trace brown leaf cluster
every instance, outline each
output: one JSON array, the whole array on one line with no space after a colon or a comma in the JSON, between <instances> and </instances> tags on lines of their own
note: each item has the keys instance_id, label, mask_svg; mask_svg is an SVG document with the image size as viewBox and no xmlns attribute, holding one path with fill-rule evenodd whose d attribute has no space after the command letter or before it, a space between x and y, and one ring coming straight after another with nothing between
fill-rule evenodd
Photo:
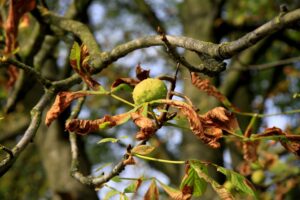
<instances>
[{"instance_id":1,"label":"brown leaf cluster","mask_svg":"<svg viewBox=\"0 0 300 200\"><path fill-rule=\"evenodd\" d=\"M50 109L48 111L46 115L45 123L48 127L55 119L57 119L60 114L68 107L70 106L71 102L75 99L88 95L89 94L78 92L67 92L63 91L65 92L60 92L58 93L54 102Z\"/></svg>"},{"instance_id":2,"label":"brown leaf cluster","mask_svg":"<svg viewBox=\"0 0 300 200\"><path fill-rule=\"evenodd\" d=\"M192 131L196 136L211 147L213 148L217 148L221 145L218 141L223 135L223 130L229 132L234 132L239 129L238 123L234 115L226 110L226 109L222 107L218 107L211 110L202 116L198 115L192 106L187 104L183 102L178 101L164 100L164 103L175 107L179 109L182 113L188 120Z\"/></svg>"},{"instance_id":3,"label":"brown leaf cluster","mask_svg":"<svg viewBox=\"0 0 300 200\"><path fill-rule=\"evenodd\" d=\"M70 64L74 71L79 74L82 79L88 86L94 90L98 90L100 85L98 82L91 77L92 70L89 64L89 53L87 48L86 45L82 44L80 48L80 66L77 66L77 61L75 60L70 60Z\"/></svg>"},{"instance_id":4,"label":"brown leaf cluster","mask_svg":"<svg viewBox=\"0 0 300 200\"><path fill-rule=\"evenodd\" d=\"M5 22L0 24L0 27L3 26L5 33L5 43L4 54L9 55L16 49L18 45L17 41L18 29L18 25L20 21L20 20L24 14L34 9L36 5L36 4L35 0L10 0L9 3L9 7L8 16ZM8 75L9 77L7 82L6 85L7 88L11 88L15 83L17 79L18 75L18 70L15 66L11 65L8 68Z\"/></svg>"},{"instance_id":5,"label":"brown leaf cluster","mask_svg":"<svg viewBox=\"0 0 300 200\"><path fill-rule=\"evenodd\" d=\"M210 146L215 147L213 148L217 148L221 145L217 142L222 136L223 130L229 132L234 132L239 129L239 126L236 117L231 113L224 108L222 107L216 107L200 117L203 127L205 136L210 139Z\"/></svg>"},{"instance_id":6,"label":"brown leaf cluster","mask_svg":"<svg viewBox=\"0 0 300 200\"><path fill-rule=\"evenodd\" d=\"M136 136L136 139L139 140L144 140L149 138L156 132L157 128L155 123L150 119L141 115L140 113L136 112L132 113L131 112L131 117L133 121L140 129Z\"/></svg>"}]
</instances>

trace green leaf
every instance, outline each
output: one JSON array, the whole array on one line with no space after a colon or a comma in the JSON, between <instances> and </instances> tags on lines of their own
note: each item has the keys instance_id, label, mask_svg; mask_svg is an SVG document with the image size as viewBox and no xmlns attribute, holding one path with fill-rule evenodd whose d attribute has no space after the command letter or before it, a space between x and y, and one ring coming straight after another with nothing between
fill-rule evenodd
<instances>
[{"instance_id":1,"label":"green leaf","mask_svg":"<svg viewBox=\"0 0 300 200\"><path fill-rule=\"evenodd\" d=\"M198 176L202 178L207 182L208 182L217 193L222 200L234 199L231 193L225 187L221 185L217 182L211 177L209 175L207 171L207 165L197 160L190 160L189 163L191 167L192 168L193 168L198 175Z\"/></svg>"},{"instance_id":2,"label":"green leaf","mask_svg":"<svg viewBox=\"0 0 300 200\"><path fill-rule=\"evenodd\" d=\"M100 130L104 130L111 127L111 122L107 121L109 122L104 122L100 124L99 123L99 128Z\"/></svg>"},{"instance_id":3,"label":"green leaf","mask_svg":"<svg viewBox=\"0 0 300 200\"><path fill-rule=\"evenodd\" d=\"M118 183L122 182L121 178L118 176L116 176L112 178L111 181Z\"/></svg>"},{"instance_id":4,"label":"green leaf","mask_svg":"<svg viewBox=\"0 0 300 200\"><path fill-rule=\"evenodd\" d=\"M129 198L124 194L120 194L120 200L129 200Z\"/></svg>"},{"instance_id":5,"label":"green leaf","mask_svg":"<svg viewBox=\"0 0 300 200\"><path fill-rule=\"evenodd\" d=\"M115 190L110 190L110 191L106 193L105 198L104 196L103 200L109 200L114 196L118 194L119 194L119 192Z\"/></svg>"},{"instance_id":6,"label":"green leaf","mask_svg":"<svg viewBox=\"0 0 300 200\"><path fill-rule=\"evenodd\" d=\"M80 64L81 50L79 44L76 42L75 41L71 49L70 56L70 63L73 68L78 68L76 69L80 70Z\"/></svg>"},{"instance_id":7,"label":"green leaf","mask_svg":"<svg viewBox=\"0 0 300 200\"><path fill-rule=\"evenodd\" d=\"M114 87L111 91L111 93L115 93L120 91L124 91L131 92L133 91L133 89L130 85L123 83L121 84L116 87Z\"/></svg>"},{"instance_id":8,"label":"green leaf","mask_svg":"<svg viewBox=\"0 0 300 200\"><path fill-rule=\"evenodd\" d=\"M208 171L206 166L202 166L194 165L194 166L189 168L188 173L183 179L180 186L180 188L182 191L184 187L188 186L193 188L193 196L198 197L199 197L205 193L207 187L207 183L203 178L199 177L198 173L195 171L194 167L196 167L206 174L208 174Z\"/></svg>"},{"instance_id":9,"label":"green leaf","mask_svg":"<svg viewBox=\"0 0 300 200\"><path fill-rule=\"evenodd\" d=\"M238 173L228 169L224 168L220 166L217 166L217 170L222 173L226 176L228 181L229 181L233 184L235 188L239 190L239 192L241 192L252 196L256 198L257 200L257 195L250 181L249 181L243 176Z\"/></svg>"},{"instance_id":10,"label":"green leaf","mask_svg":"<svg viewBox=\"0 0 300 200\"><path fill-rule=\"evenodd\" d=\"M129 185L129 186L124 189L124 193L135 193L138 189L140 186L142 182L142 179L139 179L135 181Z\"/></svg>"},{"instance_id":11,"label":"green leaf","mask_svg":"<svg viewBox=\"0 0 300 200\"><path fill-rule=\"evenodd\" d=\"M104 138L97 142L97 144L98 144L110 142L115 143L119 141L119 139L115 138Z\"/></svg>"},{"instance_id":12,"label":"green leaf","mask_svg":"<svg viewBox=\"0 0 300 200\"><path fill-rule=\"evenodd\" d=\"M138 145L140 146L135 146L131 151L131 153L135 154L146 155L150 154L151 153L155 150L155 147L148 145Z\"/></svg>"}]
</instances>

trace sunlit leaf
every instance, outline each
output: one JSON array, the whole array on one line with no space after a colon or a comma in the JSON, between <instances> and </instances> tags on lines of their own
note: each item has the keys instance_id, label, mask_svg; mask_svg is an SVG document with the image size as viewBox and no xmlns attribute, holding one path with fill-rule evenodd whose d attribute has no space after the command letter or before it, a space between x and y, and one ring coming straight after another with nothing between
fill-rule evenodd
<instances>
[{"instance_id":1,"label":"sunlit leaf","mask_svg":"<svg viewBox=\"0 0 300 200\"><path fill-rule=\"evenodd\" d=\"M109 190L111 191L107 192L103 199L104 200L111 200L112 197L119 194L119 192L115 190Z\"/></svg>"},{"instance_id":2,"label":"sunlit leaf","mask_svg":"<svg viewBox=\"0 0 300 200\"><path fill-rule=\"evenodd\" d=\"M140 146L135 146L131 151L131 153L135 154L146 155L150 154L151 153L155 150L155 147L148 145L138 145Z\"/></svg>"},{"instance_id":3,"label":"sunlit leaf","mask_svg":"<svg viewBox=\"0 0 300 200\"><path fill-rule=\"evenodd\" d=\"M97 142L97 144L112 142L110 143L115 143L119 141L119 139L115 138L104 138Z\"/></svg>"},{"instance_id":4,"label":"sunlit leaf","mask_svg":"<svg viewBox=\"0 0 300 200\"><path fill-rule=\"evenodd\" d=\"M122 182L122 179L118 176L116 176L112 178L111 181L118 183Z\"/></svg>"},{"instance_id":5,"label":"sunlit leaf","mask_svg":"<svg viewBox=\"0 0 300 200\"><path fill-rule=\"evenodd\" d=\"M75 41L71 49L70 55L69 60L70 58L70 63L73 68L77 68L79 71L81 66L80 60L81 58L81 49L78 43Z\"/></svg>"}]
</instances>

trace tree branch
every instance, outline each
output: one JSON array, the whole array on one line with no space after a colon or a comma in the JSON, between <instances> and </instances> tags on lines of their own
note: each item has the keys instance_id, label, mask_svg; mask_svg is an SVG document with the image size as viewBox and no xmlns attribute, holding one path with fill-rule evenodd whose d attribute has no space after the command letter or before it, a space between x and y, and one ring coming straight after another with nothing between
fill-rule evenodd
<instances>
[{"instance_id":1,"label":"tree branch","mask_svg":"<svg viewBox=\"0 0 300 200\"><path fill-rule=\"evenodd\" d=\"M33 139L39 127L41 119L42 112L48 104L49 101L54 97L54 93L50 92L46 92L36 105L31 111L31 121L28 127L23 136L20 140L14 147L12 150L12 155L5 159L0 162L0 176L4 175L10 168L20 154L27 146Z\"/></svg>"}]
</instances>

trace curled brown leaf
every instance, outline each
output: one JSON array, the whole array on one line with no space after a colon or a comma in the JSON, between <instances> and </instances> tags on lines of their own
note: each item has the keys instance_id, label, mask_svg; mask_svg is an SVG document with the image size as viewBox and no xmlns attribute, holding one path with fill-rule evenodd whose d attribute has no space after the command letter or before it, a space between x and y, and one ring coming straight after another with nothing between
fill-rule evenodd
<instances>
[{"instance_id":1,"label":"curled brown leaf","mask_svg":"<svg viewBox=\"0 0 300 200\"><path fill-rule=\"evenodd\" d=\"M136 139L140 140L144 140L149 138L150 137L156 132L157 128L155 123L150 119L141 115L141 114L137 112L133 112L132 114L131 112L131 118L132 118L134 123L139 127L140 127L140 129L136 136Z\"/></svg>"},{"instance_id":2,"label":"curled brown leaf","mask_svg":"<svg viewBox=\"0 0 300 200\"><path fill-rule=\"evenodd\" d=\"M58 93L54 102L50 109L48 111L46 115L45 124L48 126L68 107L70 106L71 102L75 99L88 95L87 93L77 92L69 92L63 91L65 92L60 92Z\"/></svg>"},{"instance_id":3,"label":"curled brown leaf","mask_svg":"<svg viewBox=\"0 0 300 200\"><path fill-rule=\"evenodd\" d=\"M141 81L145 79L149 78L149 76L150 70L146 70L141 67L139 63L136 67L136 77Z\"/></svg>"},{"instance_id":4,"label":"curled brown leaf","mask_svg":"<svg viewBox=\"0 0 300 200\"><path fill-rule=\"evenodd\" d=\"M119 125L127 121L127 120L130 116L130 114L128 113L124 113L117 115L113 116L105 115L103 118L94 120L89 120L73 119L69 120L66 124L65 129L71 132L75 132L79 134L84 135L88 134L88 133L96 131L100 129L103 124L103 128L111 128L111 127Z\"/></svg>"},{"instance_id":5,"label":"curled brown leaf","mask_svg":"<svg viewBox=\"0 0 300 200\"><path fill-rule=\"evenodd\" d=\"M191 75L192 84L200 90L205 92L209 95L214 97L220 101L222 102L226 99L227 99L222 93L218 91L216 87L211 84L209 79L204 79L202 78L194 72L192 72Z\"/></svg>"},{"instance_id":6,"label":"curled brown leaf","mask_svg":"<svg viewBox=\"0 0 300 200\"><path fill-rule=\"evenodd\" d=\"M124 83L126 84L134 87L136 85L140 82L139 80L131 78L119 78L115 80L111 86L111 88L114 88L123 83Z\"/></svg>"},{"instance_id":7,"label":"curled brown leaf","mask_svg":"<svg viewBox=\"0 0 300 200\"><path fill-rule=\"evenodd\" d=\"M253 162L257 160L258 158L257 152L257 148L259 144L259 141L247 141L243 143L243 155L245 156L243 156L246 161Z\"/></svg>"}]
</instances>

